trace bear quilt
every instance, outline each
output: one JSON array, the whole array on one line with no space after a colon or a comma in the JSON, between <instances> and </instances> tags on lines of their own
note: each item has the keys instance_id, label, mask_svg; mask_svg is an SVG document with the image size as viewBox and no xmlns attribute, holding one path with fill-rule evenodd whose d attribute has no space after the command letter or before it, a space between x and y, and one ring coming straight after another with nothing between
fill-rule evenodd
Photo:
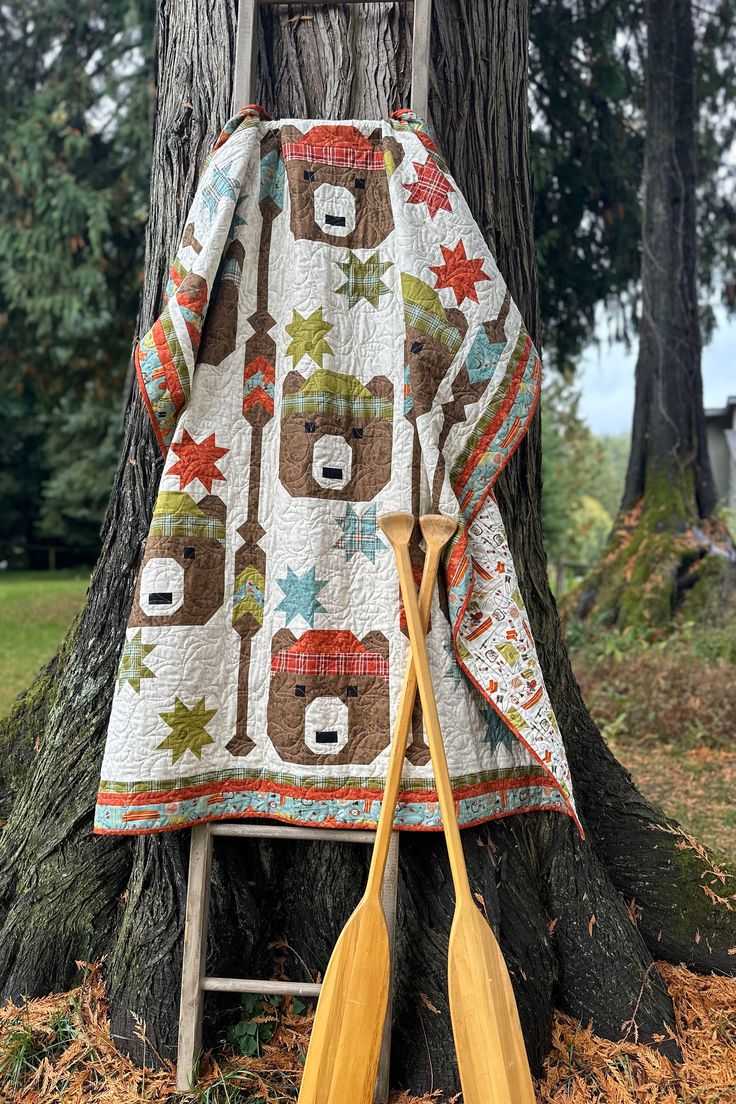
<instances>
[{"instance_id":1,"label":"bear quilt","mask_svg":"<svg viewBox=\"0 0 736 1104\"><path fill-rule=\"evenodd\" d=\"M95 819L99 833L141 833L221 818L262 817L329 827L374 827L380 808L391 730L408 649L394 559L376 524L384 511L443 512L459 519L432 614L427 646L461 825L536 808L575 814L567 758L545 686L492 485L524 435L540 392L541 362L467 205L421 120L407 110L378 122L271 121L260 108L247 107L227 124L205 168L170 271L163 311L134 352L140 388L165 460L117 674ZM442 827L420 709L416 705L395 826L428 831ZM411 554L420 578L422 548L417 540Z\"/></svg>"}]
</instances>

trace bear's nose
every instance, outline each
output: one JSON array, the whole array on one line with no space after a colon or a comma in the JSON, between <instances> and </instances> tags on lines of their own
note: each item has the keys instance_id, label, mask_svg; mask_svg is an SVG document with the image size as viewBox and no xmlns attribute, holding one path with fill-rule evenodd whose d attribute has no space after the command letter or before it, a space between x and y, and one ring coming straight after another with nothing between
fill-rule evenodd
<instances>
[{"instance_id":1,"label":"bear's nose","mask_svg":"<svg viewBox=\"0 0 736 1104\"><path fill-rule=\"evenodd\" d=\"M335 755L345 747L348 741L348 705L338 697L325 695L314 699L307 707L305 714L305 742L312 752L321 755Z\"/></svg>"},{"instance_id":2,"label":"bear's nose","mask_svg":"<svg viewBox=\"0 0 736 1104\"><path fill-rule=\"evenodd\" d=\"M178 611L184 603L184 567L174 557L151 557L144 566L141 574L140 595L140 605L143 613L149 616L169 616Z\"/></svg>"},{"instance_id":3,"label":"bear's nose","mask_svg":"<svg viewBox=\"0 0 736 1104\"><path fill-rule=\"evenodd\" d=\"M348 188L328 183L322 183L314 192L314 216L317 226L326 234L337 237L344 237L348 235L355 229L356 219L356 203L355 196Z\"/></svg>"},{"instance_id":4,"label":"bear's nose","mask_svg":"<svg viewBox=\"0 0 736 1104\"><path fill-rule=\"evenodd\" d=\"M313 449L312 460L312 475L318 485L326 489L343 490L352 478L353 456L353 449L346 439L340 435L325 434L316 441Z\"/></svg>"}]
</instances>

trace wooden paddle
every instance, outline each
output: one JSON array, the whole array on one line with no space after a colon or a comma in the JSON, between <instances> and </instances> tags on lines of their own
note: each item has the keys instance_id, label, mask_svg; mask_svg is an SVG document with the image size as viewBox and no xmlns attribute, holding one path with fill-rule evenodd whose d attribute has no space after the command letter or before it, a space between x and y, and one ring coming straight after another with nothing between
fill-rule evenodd
<instances>
[{"instance_id":1,"label":"wooden paddle","mask_svg":"<svg viewBox=\"0 0 736 1104\"><path fill-rule=\"evenodd\" d=\"M506 966L494 934L477 907L470 890L453 795L432 684L408 547L414 523L412 516L398 512L380 517L378 524L393 547L396 556L407 624L445 835L456 898L456 903L448 950L448 985L451 1017L464 1104L535 1104L535 1097L513 991ZM419 519L424 534L427 518Z\"/></svg>"},{"instance_id":2,"label":"wooden paddle","mask_svg":"<svg viewBox=\"0 0 736 1104\"><path fill-rule=\"evenodd\" d=\"M400 786L418 679L410 655L402 683L383 796L366 887L363 897L341 933L330 958L318 1002L298 1100L300 1104L372 1104L388 997L390 958L388 933L380 895ZM438 516L427 519L423 531L427 549L418 609L419 624L425 627L428 623L441 552L457 527L455 520Z\"/></svg>"}]
</instances>

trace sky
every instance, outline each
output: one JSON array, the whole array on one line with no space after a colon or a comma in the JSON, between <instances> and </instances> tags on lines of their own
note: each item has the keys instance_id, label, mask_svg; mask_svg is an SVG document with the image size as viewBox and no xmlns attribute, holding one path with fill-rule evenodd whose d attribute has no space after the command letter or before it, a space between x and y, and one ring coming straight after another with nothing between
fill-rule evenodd
<instances>
[{"instance_id":1,"label":"sky","mask_svg":"<svg viewBox=\"0 0 736 1104\"><path fill-rule=\"evenodd\" d=\"M582 358L578 377L581 392L580 413L597 436L630 432L634 397L634 373L637 350L636 340L630 350L621 343L609 345L605 323L598 325L602 344L588 349ZM704 389L704 403L706 407L724 407L728 396L736 394L736 321L727 319L722 310L716 309L717 328L711 341L704 349L702 365Z\"/></svg>"}]
</instances>

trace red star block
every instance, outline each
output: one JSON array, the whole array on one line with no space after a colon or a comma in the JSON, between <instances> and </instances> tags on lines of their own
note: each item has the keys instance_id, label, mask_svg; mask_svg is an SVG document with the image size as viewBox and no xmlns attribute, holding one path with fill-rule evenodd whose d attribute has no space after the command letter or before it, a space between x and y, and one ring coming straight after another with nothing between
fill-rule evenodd
<instances>
[{"instance_id":1,"label":"red star block","mask_svg":"<svg viewBox=\"0 0 736 1104\"><path fill-rule=\"evenodd\" d=\"M452 288L455 294L458 305L462 304L465 298L478 302L475 284L484 281L489 281L490 277L482 270L483 258L467 259L464 243L460 239L453 251L441 245L444 264L436 266L429 266L437 279L436 288Z\"/></svg>"},{"instance_id":2,"label":"red star block","mask_svg":"<svg viewBox=\"0 0 736 1104\"><path fill-rule=\"evenodd\" d=\"M415 162L413 166L419 177L416 181L403 185L409 193L408 203L415 204L426 203L431 217L434 218L439 210L453 210L448 195L455 190L445 175L440 172L433 160L429 159L423 164Z\"/></svg>"},{"instance_id":3,"label":"red star block","mask_svg":"<svg viewBox=\"0 0 736 1104\"><path fill-rule=\"evenodd\" d=\"M216 446L215 432L200 442L196 442L185 428L181 442L170 445L171 450L178 458L177 462L170 468L168 474L177 475L180 481L180 490L196 479L200 481L207 491L211 493L213 480L224 480L225 478L217 466L217 461L230 450Z\"/></svg>"}]
</instances>

